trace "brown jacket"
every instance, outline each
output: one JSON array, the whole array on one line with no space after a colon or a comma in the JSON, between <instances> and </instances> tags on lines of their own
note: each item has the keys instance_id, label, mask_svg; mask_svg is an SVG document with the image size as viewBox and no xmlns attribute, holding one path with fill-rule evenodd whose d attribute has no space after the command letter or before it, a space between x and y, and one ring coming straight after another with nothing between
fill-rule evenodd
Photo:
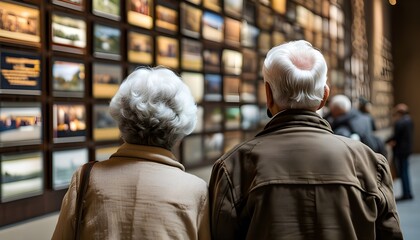
<instances>
[{"instance_id":1,"label":"brown jacket","mask_svg":"<svg viewBox=\"0 0 420 240\"><path fill-rule=\"evenodd\" d=\"M276 115L255 138L238 146L218 160L214 166L210 182L211 229L213 239L326 239L330 240L347 239L402 239L393 191L392 182L387 161L382 155L376 154L362 143L339 136L333 135L328 123L314 112L299 110L287 110Z\"/></svg>"},{"instance_id":2,"label":"brown jacket","mask_svg":"<svg viewBox=\"0 0 420 240\"><path fill-rule=\"evenodd\" d=\"M124 143L109 160L101 162L95 164L92 170L88 189L85 198L85 214L81 230L81 239L97 240L119 239L210 239L210 232L207 184L201 179L185 172L183 167L168 150L162 148L136 145ZM67 193L63 200L60 216L52 239L74 239L75 211L76 196L80 181L80 168L74 175Z\"/></svg>"}]
</instances>

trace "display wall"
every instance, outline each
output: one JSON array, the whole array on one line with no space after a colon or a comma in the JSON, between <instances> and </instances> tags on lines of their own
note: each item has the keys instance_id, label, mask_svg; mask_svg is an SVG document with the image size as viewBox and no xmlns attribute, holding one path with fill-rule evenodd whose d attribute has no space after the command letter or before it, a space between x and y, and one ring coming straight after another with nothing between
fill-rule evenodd
<instances>
[{"instance_id":1,"label":"display wall","mask_svg":"<svg viewBox=\"0 0 420 240\"><path fill-rule=\"evenodd\" d=\"M108 113L108 103L125 76L138 67L162 65L175 69L191 89L198 106L198 123L196 129L174 151L184 165L189 169L211 164L222 154L244 139L252 137L267 121L261 67L265 55L272 46L294 39L306 39L323 52L326 57L330 72L328 81L334 94L347 92L345 82L351 80L350 58L351 48L350 37L346 35L351 27L346 20L346 6L344 0L267 0L253 1L231 0L165 0L92 0L32 0L18 1L6 0L0 2L0 164L1 175L0 202L0 226L58 210L73 173L78 167L90 160L105 160L113 153L121 142L116 124Z\"/></svg>"}]
</instances>

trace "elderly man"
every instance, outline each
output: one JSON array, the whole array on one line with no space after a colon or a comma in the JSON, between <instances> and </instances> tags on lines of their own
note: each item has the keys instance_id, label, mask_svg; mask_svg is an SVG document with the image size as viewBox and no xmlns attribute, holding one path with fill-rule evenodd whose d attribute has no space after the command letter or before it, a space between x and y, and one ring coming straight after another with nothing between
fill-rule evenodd
<instances>
[{"instance_id":1,"label":"elderly man","mask_svg":"<svg viewBox=\"0 0 420 240\"><path fill-rule=\"evenodd\" d=\"M316 110L322 108L329 95L329 89L326 84L327 76L327 65L321 53L305 41L294 41L277 46L270 50L264 62L263 73L266 90L268 112L273 118L255 138L241 144L220 158L214 165L210 182L211 226L213 239L402 239L398 216L393 195L392 182L387 161L383 156L375 153L367 146L357 141L333 134L328 122L317 115Z\"/></svg>"},{"instance_id":2,"label":"elderly man","mask_svg":"<svg viewBox=\"0 0 420 240\"><path fill-rule=\"evenodd\" d=\"M374 135L373 131L372 122L371 118L367 115L362 114L358 109L352 109L350 100L347 96L343 95L335 95L331 100L329 105L330 109L330 115L331 119L329 119L332 129L335 134L351 138L357 140L359 140L371 148L372 150L385 156L387 155L385 145L383 141Z\"/></svg>"}]
</instances>

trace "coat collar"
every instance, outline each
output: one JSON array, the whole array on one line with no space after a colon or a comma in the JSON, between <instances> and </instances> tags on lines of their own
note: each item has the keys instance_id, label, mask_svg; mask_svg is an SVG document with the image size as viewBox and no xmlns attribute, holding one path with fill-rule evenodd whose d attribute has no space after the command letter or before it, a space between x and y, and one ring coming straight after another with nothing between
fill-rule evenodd
<instances>
[{"instance_id":1,"label":"coat collar","mask_svg":"<svg viewBox=\"0 0 420 240\"><path fill-rule=\"evenodd\" d=\"M261 132L256 135L259 136L267 134L284 128L293 127L303 127L301 126L312 127L322 129L331 133L333 132L329 123L315 112L307 110L295 109L288 109L277 114L269 121Z\"/></svg>"},{"instance_id":2,"label":"coat collar","mask_svg":"<svg viewBox=\"0 0 420 240\"><path fill-rule=\"evenodd\" d=\"M169 150L159 147L140 145L125 143L118 149L119 150L110 157L112 158L116 157L127 158L131 158L142 159L159 163L179 168L184 171L186 170L183 165L177 161L175 157Z\"/></svg>"}]
</instances>

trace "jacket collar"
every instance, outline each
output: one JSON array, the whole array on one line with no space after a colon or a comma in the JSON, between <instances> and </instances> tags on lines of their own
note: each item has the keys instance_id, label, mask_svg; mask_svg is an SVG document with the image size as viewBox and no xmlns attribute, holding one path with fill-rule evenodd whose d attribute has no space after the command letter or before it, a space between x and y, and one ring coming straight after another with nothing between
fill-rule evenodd
<instances>
[{"instance_id":1,"label":"jacket collar","mask_svg":"<svg viewBox=\"0 0 420 240\"><path fill-rule=\"evenodd\" d=\"M126 158L133 158L146 160L155 162L179 168L184 171L186 170L183 165L177 161L175 157L169 150L159 147L140 145L125 143L121 145L117 152L112 155L111 158L117 157Z\"/></svg>"},{"instance_id":2,"label":"jacket collar","mask_svg":"<svg viewBox=\"0 0 420 240\"><path fill-rule=\"evenodd\" d=\"M329 124L329 123L315 112L307 110L295 109L288 109L277 114L269 121L261 132L256 135L259 136L267 134L284 128L295 127L301 127L305 126L308 127L312 127L320 129L333 133Z\"/></svg>"}]
</instances>

